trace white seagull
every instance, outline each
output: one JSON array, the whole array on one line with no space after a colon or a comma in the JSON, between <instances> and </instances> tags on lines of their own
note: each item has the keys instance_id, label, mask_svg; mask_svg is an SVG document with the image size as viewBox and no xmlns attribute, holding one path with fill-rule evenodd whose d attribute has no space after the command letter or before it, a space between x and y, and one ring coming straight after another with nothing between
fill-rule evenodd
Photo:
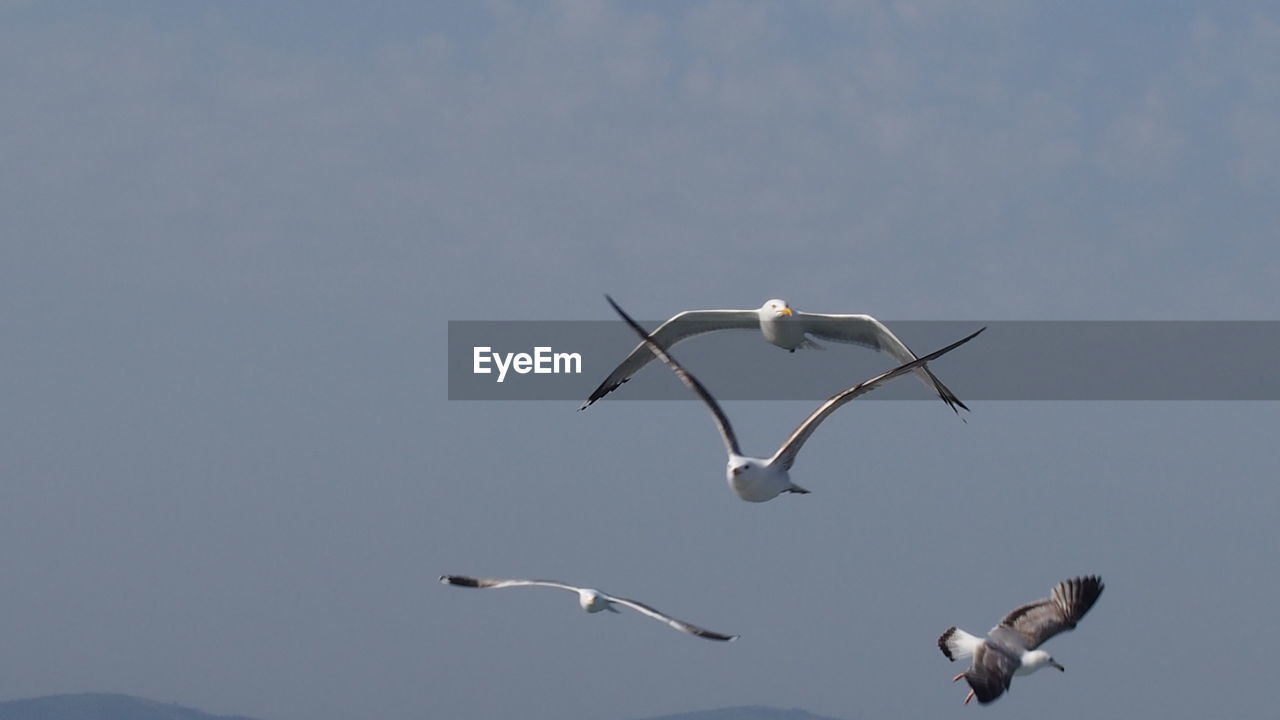
<instances>
[{"instance_id":1,"label":"white seagull","mask_svg":"<svg viewBox=\"0 0 1280 720\"><path fill-rule=\"evenodd\" d=\"M1097 575L1064 580L1053 588L1050 597L1020 607L1012 611L984 638L977 637L955 627L948 628L938 639L938 646L949 660L973 657L970 667L953 678L953 683L965 678L971 688L963 703L967 704L976 696L980 704L990 704L1009 688L1013 675L1028 675L1043 667L1051 666L1061 671L1066 671L1050 654L1037 648L1047 640L1062 632L1072 630L1095 603L1105 586Z\"/></svg>"},{"instance_id":2,"label":"white seagull","mask_svg":"<svg viewBox=\"0 0 1280 720\"><path fill-rule=\"evenodd\" d=\"M721 641L734 641L738 635L727 635L711 631L671 617L653 608L633 600L609 595L594 589L568 585L557 581L539 580L477 578L457 575L442 575L439 579L442 583L461 587L488 588L526 587L531 586L556 588L575 592L578 596L579 606L588 613L607 611L618 613L615 605L622 605L654 619L658 620L677 630L707 639Z\"/></svg>"},{"instance_id":3,"label":"white seagull","mask_svg":"<svg viewBox=\"0 0 1280 720\"><path fill-rule=\"evenodd\" d=\"M642 339L642 343L672 369L683 383L702 399L712 413L728 454L726 478L731 490L741 499L751 502L765 502L785 492L805 494L809 491L791 482L789 472L800 449L821 422L841 406L887 382L907 373L971 340L985 328L925 357L914 359L896 368L834 395L825 401L796 428L773 456L766 459L744 456L728 419L716 401L699 381L689 373L607 295L606 299L614 309Z\"/></svg>"},{"instance_id":4,"label":"white seagull","mask_svg":"<svg viewBox=\"0 0 1280 720\"><path fill-rule=\"evenodd\" d=\"M759 330L768 342L792 352L805 347L824 349L809 337L858 345L885 353L900 363L909 363L918 357L882 323L868 314L818 314L795 311L782 299L771 299L755 310L700 310L680 312L659 326L649 337L666 349L687 338L714 331L734 329ZM579 408L583 410L627 381L654 358L641 343L620 363ZM950 407L958 413L960 408L969 409L927 367L920 365L911 370Z\"/></svg>"}]
</instances>

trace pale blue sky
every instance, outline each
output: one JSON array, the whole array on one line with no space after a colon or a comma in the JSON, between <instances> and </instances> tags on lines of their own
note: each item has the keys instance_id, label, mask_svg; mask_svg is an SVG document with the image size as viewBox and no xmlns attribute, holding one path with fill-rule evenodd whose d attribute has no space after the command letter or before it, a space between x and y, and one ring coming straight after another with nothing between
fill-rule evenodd
<instances>
[{"instance_id":1,"label":"pale blue sky","mask_svg":"<svg viewBox=\"0 0 1280 720\"><path fill-rule=\"evenodd\" d=\"M608 319L602 291L648 319L695 307L752 306L779 295L801 308L919 319L1279 319L1280 15L1268 4L1134 6L949 2L821 3L473 4L34 3L0 2L0 330L0 471L3 696L110 690L275 720L502 716L627 718L742 703L796 706L838 717L938 717L964 698L933 641L951 623L977 632L1071 574L1101 573L1109 589L1081 628L1050 647L1069 672L1019 679L989 717L1249 717L1269 712L1274 623L1251 624L1278 593L1275 403L977 403L966 425L937 403L853 403L815 433L794 475L815 494L747 506L723 487L721 450L704 410L693 403L492 403L448 403L443 350L448 319ZM743 639L728 646L693 640L634 616L586 616L555 593L473 593L437 585L440 572L561 577L635 598ZM733 403L729 410L747 447L774 445L812 403Z\"/></svg>"}]
</instances>

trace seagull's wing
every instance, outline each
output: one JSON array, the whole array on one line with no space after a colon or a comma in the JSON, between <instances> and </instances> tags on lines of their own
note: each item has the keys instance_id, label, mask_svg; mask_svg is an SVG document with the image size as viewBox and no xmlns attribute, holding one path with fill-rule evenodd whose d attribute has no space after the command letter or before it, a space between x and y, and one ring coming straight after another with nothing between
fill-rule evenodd
<instances>
[{"instance_id":1,"label":"seagull's wing","mask_svg":"<svg viewBox=\"0 0 1280 720\"><path fill-rule=\"evenodd\" d=\"M964 344L985 330L985 327L946 347L928 355L911 361L880 375L841 392L828 399L798 426L770 460L770 464L779 463L782 469L790 470L800 449L819 424L828 416L843 405L883 384L917 368Z\"/></svg>"},{"instance_id":2,"label":"seagull's wing","mask_svg":"<svg viewBox=\"0 0 1280 720\"><path fill-rule=\"evenodd\" d=\"M536 586L556 588L576 592L582 589L556 581L539 580L479 578L457 575L442 575L439 579L442 583L457 586L479 588L498 588Z\"/></svg>"},{"instance_id":3,"label":"seagull's wing","mask_svg":"<svg viewBox=\"0 0 1280 720\"><path fill-rule=\"evenodd\" d=\"M727 417L715 400L700 382L688 372L656 342L607 294L605 297L613 308L623 319L642 339L644 345L672 369L680 380L704 401L712 414L728 452L733 455L740 455L738 442Z\"/></svg>"},{"instance_id":4,"label":"seagull's wing","mask_svg":"<svg viewBox=\"0 0 1280 720\"><path fill-rule=\"evenodd\" d=\"M1019 660L998 648L984 642L976 648L972 664L964 675L980 704L988 704L994 701L1009 688L1014 673L1019 666Z\"/></svg>"},{"instance_id":5,"label":"seagull's wing","mask_svg":"<svg viewBox=\"0 0 1280 720\"><path fill-rule=\"evenodd\" d=\"M720 330L733 329L760 329L758 316L755 310L702 310L698 311L685 311L677 314L657 328L650 336L656 343L668 349L678 342L693 336ZM592 393L578 410L583 410L627 381L655 357L642 341L605 379Z\"/></svg>"},{"instance_id":6,"label":"seagull's wing","mask_svg":"<svg viewBox=\"0 0 1280 720\"><path fill-rule=\"evenodd\" d=\"M900 363L909 363L918 357L886 326L874 317L863 314L831 314L797 313L804 324L808 334L831 341L854 344L887 354ZM929 387L935 391L944 402L956 412L961 408L968 410L967 406L926 367L922 366L914 370L915 374Z\"/></svg>"},{"instance_id":7,"label":"seagull's wing","mask_svg":"<svg viewBox=\"0 0 1280 720\"><path fill-rule=\"evenodd\" d=\"M611 602L628 607L647 616L660 621L677 630L708 639L722 641L731 641L736 639L738 635L726 635L705 629L669 616L651 607L630 599L605 595L605 598Z\"/></svg>"},{"instance_id":8,"label":"seagull's wing","mask_svg":"<svg viewBox=\"0 0 1280 720\"><path fill-rule=\"evenodd\" d=\"M1074 629L1079 621L1094 605L1104 588L1104 584L1098 576L1086 576L1063 581L1053 588L1050 597L1018 608L1010 612L993 632L1003 629L1013 630L1028 649L1034 649L1057 634Z\"/></svg>"}]
</instances>

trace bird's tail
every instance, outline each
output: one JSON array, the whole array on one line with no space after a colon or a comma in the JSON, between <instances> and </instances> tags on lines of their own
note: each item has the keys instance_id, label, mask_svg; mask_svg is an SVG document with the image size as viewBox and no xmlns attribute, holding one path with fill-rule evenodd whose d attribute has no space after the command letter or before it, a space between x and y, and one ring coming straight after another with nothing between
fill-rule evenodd
<instances>
[{"instance_id":1,"label":"bird's tail","mask_svg":"<svg viewBox=\"0 0 1280 720\"><path fill-rule=\"evenodd\" d=\"M954 626L947 629L938 639L938 645L943 654L951 661L971 657L984 640Z\"/></svg>"},{"instance_id":2,"label":"bird's tail","mask_svg":"<svg viewBox=\"0 0 1280 720\"><path fill-rule=\"evenodd\" d=\"M810 494L810 491L800 486L796 485L793 482L787 489L782 491L787 493L804 494Z\"/></svg>"}]
</instances>

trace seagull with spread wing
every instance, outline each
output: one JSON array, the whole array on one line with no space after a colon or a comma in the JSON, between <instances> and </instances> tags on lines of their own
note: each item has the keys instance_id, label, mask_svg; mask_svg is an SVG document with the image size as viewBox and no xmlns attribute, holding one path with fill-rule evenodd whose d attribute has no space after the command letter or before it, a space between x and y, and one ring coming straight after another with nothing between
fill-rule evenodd
<instances>
[{"instance_id":1,"label":"seagull with spread wing","mask_svg":"<svg viewBox=\"0 0 1280 720\"><path fill-rule=\"evenodd\" d=\"M918 358L898 337L876 318L863 314L822 314L801 312L792 309L784 299L770 299L756 310L694 310L680 312L659 326L650 337L666 350L686 338L722 330L759 330L767 341L791 352L801 348L823 349L811 337L837 342L857 345L884 353L901 363L910 363ZM641 343L614 369L581 406L581 411L619 387L655 357ZM962 409L969 410L924 364L913 366L911 371L957 413Z\"/></svg>"},{"instance_id":2,"label":"seagull with spread wing","mask_svg":"<svg viewBox=\"0 0 1280 720\"><path fill-rule=\"evenodd\" d=\"M970 668L952 678L954 683L964 678L971 688L963 704L976 697L981 704L991 703L1009 688L1014 675L1027 675L1047 666L1065 670L1050 654L1037 648L1055 635L1073 629L1096 602L1105 587L1098 576L1086 576L1063 581L1053 588L1050 597L1020 607L1010 612L984 639L954 627L948 628L938 639L938 647L950 661L972 657Z\"/></svg>"},{"instance_id":3,"label":"seagull with spread wing","mask_svg":"<svg viewBox=\"0 0 1280 720\"><path fill-rule=\"evenodd\" d=\"M579 606L588 613L597 613L602 611L619 612L615 606L620 605L662 622L676 630L707 639L721 641L734 641L738 635L727 635L711 631L677 619L648 606L633 600L609 595L591 588L578 587L552 580L534 580L479 578L457 575L443 575L439 577L441 583L462 587L485 588L536 587L548 587L571 591L578 595Z\"/></svg>"},{"instance_id":4,"label":"seagull with spread wing","mask_svg":"<svg viewBox=\"0 0 1280 720\"><path fill-rule=\"evenodd\" d=\"M884 384L918 368L967 342L984 330L983 328L944 348L921 358L916 358L896 368L834 395L825 401L797 427L777 451L769 459L744 456L728 419L716 401L697 378L688 372L657 342L606 294L607 301L629 326L641 337L643 345L672 369L681 381L707 405L719 430L728 455L726 478L731 489L739 498L751 502L765 502L785 492L805 494L809 491L791 482L789 472L801 448L820 423L840 407Z\"/></svg>"}]
</instances>

